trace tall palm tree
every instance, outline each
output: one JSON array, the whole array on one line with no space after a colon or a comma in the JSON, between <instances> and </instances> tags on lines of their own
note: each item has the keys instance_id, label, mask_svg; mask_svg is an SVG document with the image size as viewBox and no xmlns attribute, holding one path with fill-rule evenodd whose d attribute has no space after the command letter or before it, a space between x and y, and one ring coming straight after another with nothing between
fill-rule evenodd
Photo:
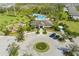
<instances>
[{"instance_id":1,"label":"tall palm tree","mask_svg":"<svg viewBox=\"0 0 79 59\"><path fill-rule=\"evenodd\" d=\"M10 56L17 56L19 54L18 49L19 51L19 46L15 43L14 42L8 46L9 57Z\"/></svg>"},{"instance_id":2,"label":"tall palm tree","mask_svg":"<svg viewBox=\"0 0 79 59\"><path fill-rule=\"evenodd\" d=\"M20 25L17 31L17 35L16 38L17 36L17 41L20 42L25 40L24 37L24 30L22 26Z\"/></svg>"},{"instance_id":3,"label":"tall palm tree","mask_svg":"<svg viewBox=\"0 0 79 59\"><path fill-rule=\"evenodd\" d=\"M66 46L70 49L66 51L64 51L64 53L67 57L68 56L75 56L79 55L79 46L76 44L71 44L68 46Z\"/></svg>"}]
</instances>

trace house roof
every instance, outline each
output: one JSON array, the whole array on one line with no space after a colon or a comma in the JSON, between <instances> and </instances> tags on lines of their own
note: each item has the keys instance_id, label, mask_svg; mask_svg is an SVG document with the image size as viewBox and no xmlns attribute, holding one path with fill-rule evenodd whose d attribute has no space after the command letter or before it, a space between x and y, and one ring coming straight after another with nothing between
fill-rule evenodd
<instances>
[{"instance_id":1,"label":"house roof","mask_svg":"<svg viewBox=\"0 0 79 59\"><path fill-rule=\"evenodd\" d=\"M77 11L75 7L78 6L79 6L79 4L65 4L65 6L68 10L70 15L73 16L79 16L79 11Z\"/></svg>"},{"instance_id":2,"label":"house roof","mask_svg":"<svg viewBox=\"0 0 79 59\"><path fill-rule=\"evenodd\" d=\"M69 14L73 16L79 16L79 11L77 11L75 7L68 7Z\"/></svg>"},{"instance_id":3,"label":"house roof","mask_svg":"<svg viewBox=\"0 0 79 59\"><path fill-rule=\"evenodd\" d=\"M51 26L53 24L48 20L41 21L37 20L33 20L35 21L31 21L31 25L38 26Z\"/></svg>"}]
</instances>

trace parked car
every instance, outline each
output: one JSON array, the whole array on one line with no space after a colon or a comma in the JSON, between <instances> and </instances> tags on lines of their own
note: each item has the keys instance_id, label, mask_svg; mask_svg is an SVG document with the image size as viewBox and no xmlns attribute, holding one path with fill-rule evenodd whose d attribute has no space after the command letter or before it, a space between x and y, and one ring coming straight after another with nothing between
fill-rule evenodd
<instances>
[{"instance_id":1,"label":"parked car","mask_svg":"<svg viewBox=\"0 0 79 59\"><path fill-rule=\"evenodd\" d=\"M49 36L50 37L52 38L56 36L56 33L54 33Z\"/></svg>"}]
</instances>

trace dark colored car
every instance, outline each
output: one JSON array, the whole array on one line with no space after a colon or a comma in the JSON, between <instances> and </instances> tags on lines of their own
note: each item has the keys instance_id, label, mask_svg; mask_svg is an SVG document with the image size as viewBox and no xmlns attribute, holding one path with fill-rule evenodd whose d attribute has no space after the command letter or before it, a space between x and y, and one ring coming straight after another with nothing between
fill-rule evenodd
<instances>
[{"instance_id":1,"label":"dark colored car","mask_svg":"<svg viewBox=\"0 0 79 59\"><path fill-rule=\"evenodd\" d=\"M49 36L50 37L52 38L56 36L56 33L54 33Z\"/></svg>"},{"instance_id":2,"label":"dark colored car","mask_svg":"<svg viewBox=\"0 0 79 59\"><path fill-rule=\"evenodd\" d=\"M57 33L54 33L49 36L50 37L54 39L57 39L61 36L57 35L55 34Z\"/></svg>"},{"instance_id":3,"label":"dark colored car","mask_svg":"<svg viewBox=\"0 0 79 59\"><path fill-rule=\"evenodd\" d=\"M60 36L59 35L55 35L57 36L53 37L53 39L59 39Z\"/></svg>"}]
</instances>

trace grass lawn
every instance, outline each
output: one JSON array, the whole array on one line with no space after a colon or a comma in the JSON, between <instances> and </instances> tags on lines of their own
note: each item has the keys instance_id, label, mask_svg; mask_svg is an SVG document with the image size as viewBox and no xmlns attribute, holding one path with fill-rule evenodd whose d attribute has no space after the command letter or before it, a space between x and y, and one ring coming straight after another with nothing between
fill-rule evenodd
<instances>
[{"instance_id":1,"label":"grass lawn","mask_svg":"<svg viewBox=\"0 0 79 59\"><path fill-rule=\"evenodd\" d=\"M64 20L65 21L60 21L62 22L69 26L69 28L68 28L70 31L79 33L79 22L70 21Z\"/></svg>"},{"instance_id":2,"label":"grass lawn","mask_svg":"<svg viewBox=\"0 0 79 59\"><path fill-rule=\"evenodd\" d=\"M20 19L18 21L29 22L31 20L27 17L23 18L25 17L22 18L17 16L18 17L9 16L2 14L4 15L0 14L0 25L6 22L10 22L9 23L13 21L11 20L15 20L12 22L16 22L17 20L14 19ZM23 21L23 19L24 19L24 20Z\"/></svg>"},{"instance_id":3,"label":"grass lawn","mask_svg":"<svg viewBox=\"0 0 79 59\"><path fill-rule=\"evenodd\" d=\"M34 45L34 49L38 52L44 52L48 51L49 47L49 45L47 43L43 42L39 42Z\"/></svg>"},{"instance_id":4,"label":"grass lawn","mask_svg":"<svg viewBox=\"0 0 79 59\"><path fill-rule=\"evenodd\" d=\"M7 21L8 22L12 22L10 21L15 19L15 17L4 15L0 14L0 25L6 22Z\"/></svg>"}]
</instances>

